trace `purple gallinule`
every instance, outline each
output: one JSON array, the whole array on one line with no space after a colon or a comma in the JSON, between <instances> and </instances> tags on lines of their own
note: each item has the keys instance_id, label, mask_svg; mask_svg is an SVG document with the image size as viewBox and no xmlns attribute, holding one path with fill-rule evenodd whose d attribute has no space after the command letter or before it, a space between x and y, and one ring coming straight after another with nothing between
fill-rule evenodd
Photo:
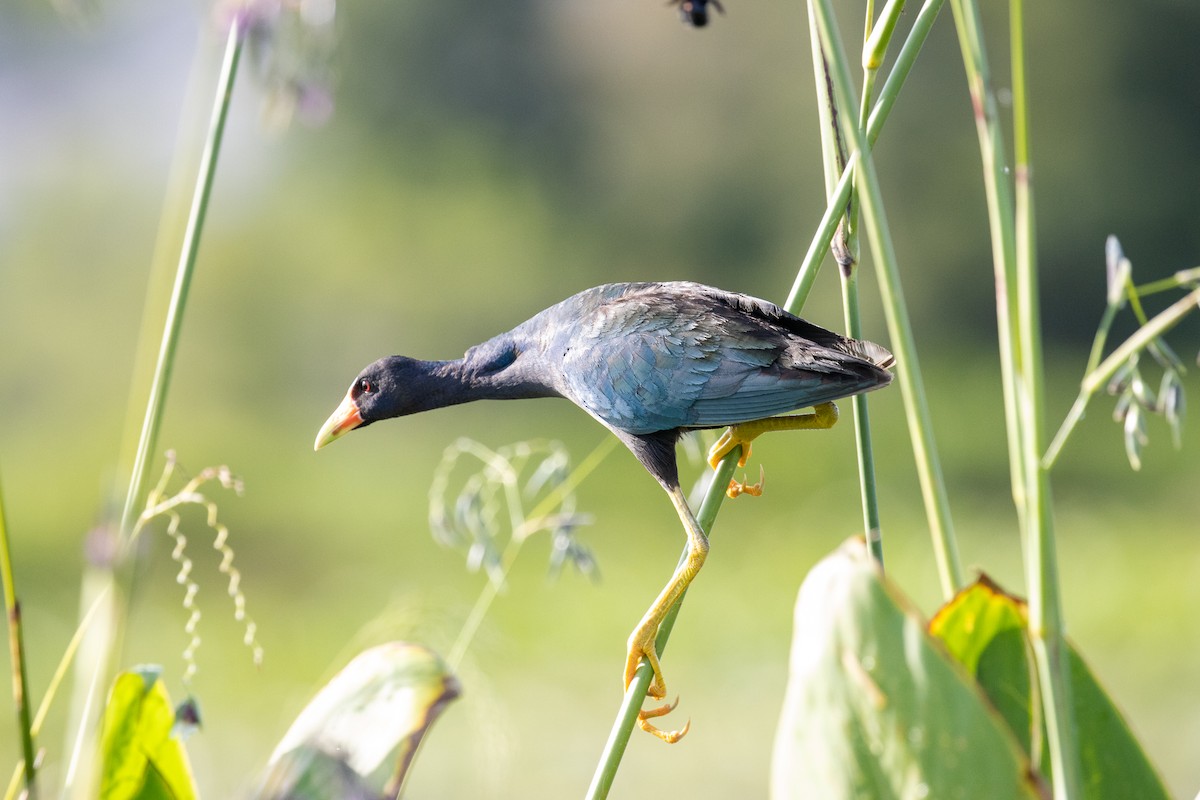
<instances>
[{"instance_id":1,"label":"purple gallinule","mask_svg":"<svg viewBox=\"0 0 1200 800\"><path fill-rule=\"evenodd\" d=\"M708 455L713 466L740 444L744 466L751 440L764 431L829 428L838 420L832 401L885 386L891 381L892 354L874 343L850 339L807 322L766 301L689 282L609 284L583 291L545 310L510 331L469 349L461 360L423 361L401 356L385 357L363 369L316 437L317 449L355 428L382 420L476 400L564 397L588 412L621 440L669 494L688 535L688 554L630 636L624 680L627 688L641 658L646 658L655 673L647 694L661 700L666 690L654 643L661 620L701 568L709 543L687 504L678 479L675 444L686 430L728 427ZM647 721L670 710L667 706L641 711L639 725L667 741L677 741L685 731L661 732ZM812 414L773 416L812 406Z\"/></svg>"}]
</instances>

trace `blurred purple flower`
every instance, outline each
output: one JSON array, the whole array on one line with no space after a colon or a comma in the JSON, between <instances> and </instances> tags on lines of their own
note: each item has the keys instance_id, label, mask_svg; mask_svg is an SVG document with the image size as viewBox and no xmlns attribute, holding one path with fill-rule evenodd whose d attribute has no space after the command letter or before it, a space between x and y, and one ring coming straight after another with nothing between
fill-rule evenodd
<instances>
[{"instance_id":1,"label":"blurred purple flower","mask_svg":"<svg viewBox=\"0 0 1200 800\"><path fill-rule=\"evenodd\" d=\"M336 39L335 22L336 0L222 0L213 11L217 29L226 33L235 22L243 32L247 58L256 77L267 93L264 98L264 118L271 127L284 128L295 118L307 124L321 125L331 117L333 110L331 61Z\"/></svg>"}]
</instances>

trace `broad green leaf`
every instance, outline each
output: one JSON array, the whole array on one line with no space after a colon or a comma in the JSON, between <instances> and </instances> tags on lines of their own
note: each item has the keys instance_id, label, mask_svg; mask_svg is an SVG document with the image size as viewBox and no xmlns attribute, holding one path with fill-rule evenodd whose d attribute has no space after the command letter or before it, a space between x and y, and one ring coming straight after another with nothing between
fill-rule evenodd
<instances>
[{"instance_id":1,"label":"broad green leaf","mask_svg":"<svg viewBox=\"0 0 1200 800\"><path fill-rule=\"evenodd\" d=\"M923 623L895 587L884 579L861 540L852 540L814 567L801 587L796 607L789 682L775 743L772 768L772 797L839 800L843 798L969 800L1023 800L1045 796L1044 786L1009 730L966 674L928 635Z\"/></svg>"},{"instance_id":2,"label":"broad green leaf","mask_svg":"<svg viewBox=\"0 0 1200 800\"><path fill-rule=\"evenodd\" d=\"M1048 759L1042 757L1042 729L1032 701L1030 664L1025 633L1027 621L1025 605L1015 602L985 576L981 576L971 587L962 591L938 611L929 624L929 630L978 682L1018 739L1024 752L1032 753L1032 742L1039 742L1037 763L1049 766Z\"/></svg>"},{"instance_id":3,"label":"broad green leaf","mask_svg":"<svg viewBox=\"0 0 1200 800\"><path fill-rule=\"evenodd\" d=\"M459 696L459 685L436 654L421 645L396 642L375 647L358 655L322 689L296 719L271 758L258 798L298 800L375 800L399 784L410 767L420 741L448 702Z\"/></svg>"},{"instance_id":4,"label":"broad green leaf","mask_svg":"<svg viewBox=\"0 0 1200 800\"><path fill-rule=\"evenodd\" d=\"M181 741L171 733L175 724L175 713L165 688L159 678L159 667L145 666L119 675L113 685L105 711L102 738L103 765L100 792L100 800L194 800L197 795L187 756Z\"/></svg>"},{"instance_id":5,"label":"broad green leaf","mask_svg":"<svg viewBox=\"0 0 1200 800\"><path fill-rule=\"evenodd\" d=\"M1027 640L1027 605L984 577L961 592L936 614L929 628L975 677L1029 753L1032 741L1037 742L1038 760L1050 768L1044 753L1044 735L1031 688L1031 662ZM1125 721L1077 651L1068 643L1072 701L1084 783L1084 800L1165 800L1169 797L1164 784Z\"/></svg>"}]
</instances>

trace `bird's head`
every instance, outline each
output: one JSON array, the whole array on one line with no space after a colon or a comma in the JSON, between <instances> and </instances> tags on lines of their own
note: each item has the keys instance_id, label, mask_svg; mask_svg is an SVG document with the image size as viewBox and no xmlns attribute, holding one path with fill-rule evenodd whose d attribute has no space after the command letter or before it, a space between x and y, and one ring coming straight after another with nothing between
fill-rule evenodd
<instances>
[{"instance_id":1,"label":"bird's head","mask_svg":"<svg viewBox=\"0 0 1200 800\"><path fill-rule=\"evenodd\" d=\"M318 450L351 430L382 420L417 412L425 409L420 404L421 392L418 388L421 362L401 356L391 356L374 362L361 371L352 383L345 397L321 428L316 437L314 448Z\"/></svg>"}]
</instances>

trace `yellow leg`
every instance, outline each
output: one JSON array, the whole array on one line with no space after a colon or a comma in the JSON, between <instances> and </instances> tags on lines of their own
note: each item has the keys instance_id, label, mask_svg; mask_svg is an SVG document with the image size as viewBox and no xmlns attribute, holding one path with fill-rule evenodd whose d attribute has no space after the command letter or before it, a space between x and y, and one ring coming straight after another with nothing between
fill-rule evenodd
<instances>
[{"instance_id":1,"label":"yellow leg","mask_svg":"<svg viewBox=\"0 0 1200 800\"><path fill-rule=\"evenodd\" d=\"M684 525L688 540L687 555L644 616L629 638L624 684L627 690L634 677L640 661L644 658L654 671L654 677L647 691L648 696L658 700L666 697L666 688L659 662L655 642L662 619L687 588L704 563L708 550L708 541L688 506L681 489L677 486L667 491ZM678 741L687 732L688 724L678 731L662 731L649 723L648 719L664 715L674 708L673 704L639 712L639 727L670 743Z\"/></svg>"},{"instance_id":2,"label":"yellow leg","mask_svg":"<svg viewBox=\"0 0 1200 800\"><path fill-rule=\"evenodd\" d=\"M721 460L738 445L742 445L742 454L738 465L744 467L751 451L751 442L760 435L767 432L785 430L806 430L831 428L838 421L838 409L832 402L814 406L812 414L772 417L731 425L722 435L709 451L708 458L710 465L715 469Z\"/></svg>"}]
</instances>

